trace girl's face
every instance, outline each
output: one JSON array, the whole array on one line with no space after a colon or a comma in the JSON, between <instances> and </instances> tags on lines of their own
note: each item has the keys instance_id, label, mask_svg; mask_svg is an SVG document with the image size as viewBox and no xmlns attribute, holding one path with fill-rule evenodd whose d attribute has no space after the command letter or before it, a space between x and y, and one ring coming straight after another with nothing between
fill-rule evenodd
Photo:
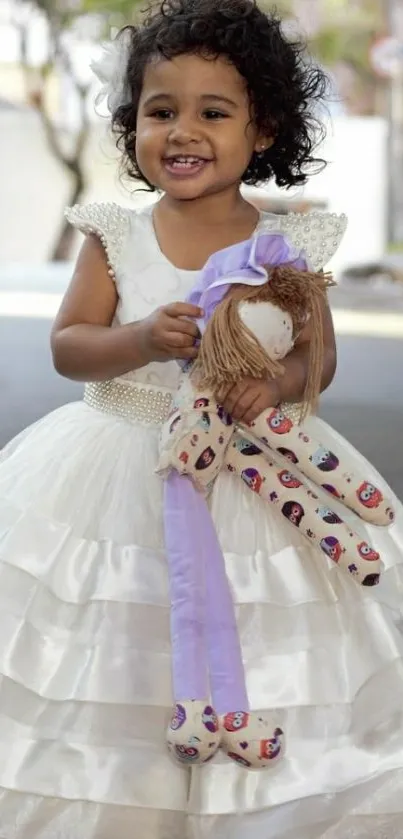
<instances>
[{"instance_id":1,"label":"girl's face","mask_svg":"<svg viewBox=\"0 0 403 839\"><path fill-rule=\"evenodd\" d=\"M136 153L139 167L149 182L176 200L192 200L224 191L239 184L254 152L269 147L270 141L263 138L251 120L250 105L244 81L236 69L223 58L214 60L186 54L170 60L156 59L147 66L138 111Z\"/></svg>"}]
</instances>

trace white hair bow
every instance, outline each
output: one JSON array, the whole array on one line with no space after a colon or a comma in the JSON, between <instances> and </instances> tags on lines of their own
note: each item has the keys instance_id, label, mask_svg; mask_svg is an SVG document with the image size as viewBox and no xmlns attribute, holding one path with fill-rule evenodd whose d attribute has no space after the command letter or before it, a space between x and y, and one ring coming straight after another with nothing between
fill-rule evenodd
<instances>
[{"instance_id":1,"label":"white hair bow","mask_svg":"<svg viewBox=\"0 0 403 839\"><path fill-rule=\"evenodd\" d=\"M102 87L97 97L97 102L106 102L109 113L114 114L119 106L130 104L131 95L127 77L127 71L131 45L131 29L124 29L110 42L104 46L100 58L91 62L91 69L101 82Z\"/></svg>"}]
</instances>

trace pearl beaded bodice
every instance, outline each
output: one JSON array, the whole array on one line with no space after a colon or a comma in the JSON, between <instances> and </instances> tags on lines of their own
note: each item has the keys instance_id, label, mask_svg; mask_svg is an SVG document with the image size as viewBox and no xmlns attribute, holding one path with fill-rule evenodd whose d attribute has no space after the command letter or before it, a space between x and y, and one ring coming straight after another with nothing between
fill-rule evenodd
<instances>
[{"instance_id":1,"label":"pearl beaded bodice","mask_svg":"<svg viewBox=\"0 0 403 839\"><path fill-rule=\"evenodd\" d=\"M198 272L178 269L164 256L159 247L153 224L152 207L134 210L111 204L97 204L86 206L77 206L67 210L66 215L69 221L84 233L95 233L103 243L107 257L110 273L116 283L119 298L115 319L117 325L124 324L147 317L157 307L185 299L196 281ZM325 267L338 248L346 227L346 217L332 214L313 213L308 215L291 214L284 216L262 213L259 228L263 230L284 233L293 245L304 251L311 267L315 270ZM265 347L276 358L282 358L292 347L289 318L270 304L264 304L265 313L255 305L244 312L244 319L261 340L264 332L263 317L266 321ZM156 363L119 378L123 381L175 389L179 379L179 368L176 362Z\"/></svg>"}]
</instances>

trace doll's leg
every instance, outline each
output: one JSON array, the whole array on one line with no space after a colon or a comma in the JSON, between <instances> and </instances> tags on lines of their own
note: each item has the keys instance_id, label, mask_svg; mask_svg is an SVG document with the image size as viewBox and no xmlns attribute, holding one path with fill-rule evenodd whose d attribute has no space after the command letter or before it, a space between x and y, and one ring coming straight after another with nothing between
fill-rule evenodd
<instances>
[{"instance_id":1,"label":"doll's leg","mask_svg":"<svg viewBox=\"0 0 403 839\"><path fill-rule=\"evenodd\" d=\"M170 572L171 602L171 623L174 694L177 701L167 737L170 750L181 762L196 764L211 760L223 738L223 747L230 757L243 765L261 768L273 764L280 756L282 745L282 733L271 717L250 713L234 606L225 569L224 560L211 516L205 501L187 478L174 475L172 480L168 478L165 493L166 543ZM209 669L212 705L207 702ZM221 729L218 714L222 719ZM244 740L248 736L247 748Z\"/></svg>"},{"instance_id":2,"label":"doll's leg","mask_svg":"<svg viewBox=\"0 0 403 839\"><path fill-rule=\"evenodd\" d=\"M250 711L245 681L245 677L234 606L221 549L216 534L209 510L204 506L200 518L201 531L203 535L202 543L205 554L204 564L206 576L206 626L209 655L210 679L213 703L221 719L222 731L222 748L231 759L248 768L259 768L272 767L282 757L284 749L284 739L282 731L272 714L262 714Z\"/></svg>"},{"instance_id":3,"label":"doll's leg","mask_svg":"<svg viewBox=\"0 0 403 839\"><path fill-rule=\"evenodd\" d=\"M173 677L176 708L168 733L168 741L171 751L184 762L204 762L212 757L220 742L220 735L217 715L207 700L210 690L207 656L205 576L205 556L211 564L215 562L217 545L214 528L204 499L222 467L225 450L233 431L232 421L219 409L210 393L196 391L188 377L183 376L174 412L161 432L159 472L166 478L165 497L165 524L167 552L170 567L172 614ZM222 625L231 625L230 614ZM230 639L227 635L223 640L223 648ZM205 530L200 524L204 512ZM223 561L219 550L217 562Z\"/></svg>"},{"instance_id":4,"label":"doll's leg","mask_svg":"<svg viewBox=\"0 0 403 839\"><path fill-rule=\"evenodd\" d=\"M225 450L231 438L234 428L231 418L217 404L210 391L197 391L189 381L183 378L181 396L175 410L162 428L160 443L160 456L157 472L165 477L172 469L182 476L189 476L200 491L207 495L222 467Z\"/></svg>"},{"instance_id":5,"label":"doll's leg","mask_svg":"<svg viewBox=\"0 0 403 839\"><path fill-rule=\"evenodd\" d=\"M344 460L321 445L321 443L309 437L299 426L295 426L289 418L276 408L262 413L249 428L245 428L242 432L247 438L252 433L253 437L274 451L287 454L294 463L298 465L298 470L314 483L339 500L344 505L355 512L360 518L369 523L381 526L390 525L394 518L391 502L383 496L380 490L367 481L364 477L353 474Z\"/></svg>"},{"instance_id":6,"label":"doll's leg","mask_svg":"<svg viewBox=\"0 0 403 839\"><path fill-rule=\"evenodd\" d=\"M167 735L168 745L171 752L179 761L189 764L204 763L212 757L220 744L220 735L217 717L208 699L210 693L206 629L206 598L204 556L201 546L200 514L206 506L205 500L196 490L191 481L172 472L165 482L164 493L164 517L166 550L169 569L171 604L171 630L173 685L175 707Z\"/></svg>"},{"instance_id":7,"label":"doll's leg","mask_svg":"<svg viewBox=\"0 0 403 839\"><path fill-rule=\"evenodd\" d=\"M270 459L270 452L264 452L245 438L235 433L233 441L226 454L226 465L229 470L240 477L250 489L260 495L278 514L282 515L331 559L363 585L372 586L379 582L380 568L380 556L333 511L329 508L320 504L319 499L302 480Z\"/></svg>"}]
</instances>

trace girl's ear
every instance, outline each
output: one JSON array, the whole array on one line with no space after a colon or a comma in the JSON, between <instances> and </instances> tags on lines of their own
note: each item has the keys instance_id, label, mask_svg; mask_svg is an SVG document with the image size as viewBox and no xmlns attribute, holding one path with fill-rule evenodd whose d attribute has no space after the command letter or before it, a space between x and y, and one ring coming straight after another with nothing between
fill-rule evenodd
<instances>
[{"instance_id":1,"label":"girl's ear","mask_svg":"<svg viewBox=\"0 0 403 839\"><path fill-rule=\"evenodd\" d=\"M259 154L263 154L267 151L273 146L275 141L274 137L269 137L261 136L257 138L255 146L255 152Z\"/></svg>"}]
</instances>

